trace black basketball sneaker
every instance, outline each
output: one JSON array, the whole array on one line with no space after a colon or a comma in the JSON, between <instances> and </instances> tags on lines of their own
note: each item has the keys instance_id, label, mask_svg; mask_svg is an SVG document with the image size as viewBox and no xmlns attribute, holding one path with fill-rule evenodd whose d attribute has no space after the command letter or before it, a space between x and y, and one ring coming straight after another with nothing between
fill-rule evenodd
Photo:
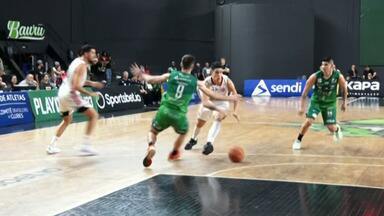
<instances>
[{"instance_id":1,"label":"black basketball sneaker","mask_svg":"<svg viewBox=\"0 0 384 216\"><path fill-rule=\"evenodd\" d=\"M214 148L211 142L207 142L207 144L205 144L203 148L203 152L201 152L205 155L207 155L211 154L214 150Z\"/></svg>"},{"instance_id":2,"label":"black basketball sneaker","mask_svg":"<svg viewBox=\"0 0 384 216\"><path fill-rule=\"evenodd\" d=\"M193 146L197 144L197 140L195 140L191 138L189 142L185 145L185 150L191 150Z\"/></svg>"}]
</instances>

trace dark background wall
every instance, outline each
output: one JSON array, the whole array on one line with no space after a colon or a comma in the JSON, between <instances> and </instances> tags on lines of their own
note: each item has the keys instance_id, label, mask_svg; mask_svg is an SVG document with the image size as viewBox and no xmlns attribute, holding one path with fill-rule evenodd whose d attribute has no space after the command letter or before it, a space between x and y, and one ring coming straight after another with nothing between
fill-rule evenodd
<instances>
[{"instance_id":1,"label":"dark background wall","mask_svg":"<svg viewBox=\"0 0 384 216\"><path fill-rule=\"evenodd\" d=\"M178 60L183 53L192 53L199 57L200 61L210 60L215 57L226 56L231 64L231 59L220 51L225 45L216 44L217 51L215 54L215 18L216 0L148 0L144 1L136 0L67 0L42 0L34 1L14 0L2 2L0 9L0 29L4 30L8 19L17 19L27 23L41 23L48 24L54 28L64 40L68 42L72 48L77 48L81 43L86 42L94 43L102 49L110 51L116 64L115 68L119 70L126 69L129 63L135 61L151 65L156 70L163 70L168 66L168 62L173 59ZM226 0L226 4L235 3L258 3L274 5L284 4L288 7L312 11L314 19L313 53L302 53L302 62L308 56L313 56L312 63L312 71L298 65L297 74L291 74L294 79L303 73L308 74L319 67L320 59L324 56L333 56L337 65L342 71L346 71L351 64L359 64L359 28L360 0L250 0L246 1L232 0ZM232 71L244 77L256 76L261 71ZM271 48L279 52L279 46ZM285 63L276 61L273 64L280 64ZM0 45L5 43L4 41L0 41ZM380 74L380 68L376 68Z\"/></svg>"},{"instance_id":2,"label":"dark background wall","mask_svg":"<svg viewBox=\"0 0 384 216\"><path fill-rule=\"evenodd\" d=\"M309 70L301 64L296 71L288 70L283 70L288 64L281 64L279 56L275 59L266 59L266 61L273 69L272 73L274 73L273 78L279 78L278 74L273 72L279 69L282 71L282 77L288 77L295 78L301 75L307 75L311 73L319 67L320 61L324 56L331 56L335 59L337 67L343 71L347 71L352 63L359 65L359 26L360 0L340 0L336 1L330 0L249 0L245 1L227 0L225 4L232 4L232 7L240 4L269 5L276 8L285 7L288 11L291 7L297 10L308 10L313 14L314 20L314 24L313 53L307 53L311 51L307 48L306 52L302 52L301 56L295 55L295 57L302 61L308 61L307 56L312 56L312 66ZM309 41L306 34L299 34L295 40L285 40L285 47L280 43L284 36L276 36L271 40L276 40L276 47L271 48L278 51L280 47L286 48L292 46L289 43L299 46ZM292 35L292 31L303 31L303 28L310 28L310 25L305 26L303 20L297 20L297 26L291 26L291 29L286 29L286 21L290 22L291 17L287 17L287 20L280 19L288 14L279 14L277 18L281 20L282 28L283 28L287 35ZM263 73L266 73L265 68L261 68L265 71L242 71L242 76L245 78L253 76L257 78L265 77ZM263 17L267 20L257 22L262 25L276 24L276 20L267 14ZM217 56L223 55L228 57L230 62L234 58L228 55L228 50L223 50L219 48L216 53ZM270 43L270 39L263 38L268 43ZM224 19L235 19L226 16ZM275 13L272 9L270 13ZM256 20L250 20L252 23ZM220 7L226 7L226 5ZM238 15L243 16L243 14Z\"/></svg>"},{"instance_id":3,"label":"dark background wall","mask_svg":"<svg viewBox=\"0 0 384 216\"><path fill-rule=\"evenodd\" d=\"M137 62L150 65L156 71L164 71L171 60L179 61L182 54L191 53L197 56L200 61L207 61L212 59L214 55L214 15L215 1L209 0L148 0L144 1L136 0L65 0L44 0L34 1L15 0L3 2L0 8L0 29L4 31L8 20L13 19L19 20L26 24L35 24L40 23L51 26L61 36L63 40L69 43L72 49L76 49L86 41L110 52L115 63L114 68L119 71L127 69L130 63ZM32 44L40 44L35 42Z\"/></svg>"},{"instance_id":4,"label":"dark background wall","mask_svg":"<svg viewBox=\"0 0 384 216\"><path fill-rule=\"evenodd\" d=\"M272 78L277 78L281 79L288 78L296 78L300 75L312 70L313 66L314 36L314 18L313 13L309 8L301 7L294 7L293 5L279 4L243 3L245 4L231 4L220 7L216 10L216 52L218 56L226 56L230 61L230 65L233 73L231 77L235 82L239 89L243 89L244 80L249 79L261 78L265 79Z\"/></svg>"}]
</instances>

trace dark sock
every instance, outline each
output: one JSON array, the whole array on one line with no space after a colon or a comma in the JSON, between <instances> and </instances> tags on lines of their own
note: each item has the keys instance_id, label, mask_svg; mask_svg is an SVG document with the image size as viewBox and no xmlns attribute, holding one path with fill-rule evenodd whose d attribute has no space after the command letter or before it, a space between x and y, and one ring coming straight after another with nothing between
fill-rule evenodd
<instances>
[{"instance_id":1,"label":"dark sock","mask_svg":"<svg viewBox=\"0 0 384 216\"><path fill-rule=\"evenodd\" d=\"M304 135L300 133L301 134L299 134L297 139L300 141L302 141L302 139Z\"/></svg>"}]
</instances>

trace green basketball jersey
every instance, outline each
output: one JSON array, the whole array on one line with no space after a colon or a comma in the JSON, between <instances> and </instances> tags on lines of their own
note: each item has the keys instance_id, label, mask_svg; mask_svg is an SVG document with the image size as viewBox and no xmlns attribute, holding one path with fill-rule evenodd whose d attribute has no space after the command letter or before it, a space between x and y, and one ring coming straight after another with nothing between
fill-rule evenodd
<instances>
[{"instance_id":1,"label":"green basketball jersey","mask_svg":"<svg viewBox=\"0 0 384 216\"><path fill-rule=\"evenodd\" d=\"M338 91L338 83L340 75L340 72L336 71L333 71L331 76L327 79L324 78L324 75L322 71L318 71L317 73L316 71L316 80L314 89L313 94L311 98L311 101L315 103L319 103L321 105L331 105L336 104Z\"/></svg>"},{"instance_id":2,"label":"green basketball jersey","mask_svg":"<svg viewBox=\"0 0 384 216\"><path fill-rule=\"evenodd\" d=\"M167 107L171 109L180 111L186 113L188 109L188 106L191 100L193 95L196 91L197 87L197 78L192 75L175 70L170 73L170 76L167 82L167 90L162 99L161 105Z\"/></svg>"}]
</instances>

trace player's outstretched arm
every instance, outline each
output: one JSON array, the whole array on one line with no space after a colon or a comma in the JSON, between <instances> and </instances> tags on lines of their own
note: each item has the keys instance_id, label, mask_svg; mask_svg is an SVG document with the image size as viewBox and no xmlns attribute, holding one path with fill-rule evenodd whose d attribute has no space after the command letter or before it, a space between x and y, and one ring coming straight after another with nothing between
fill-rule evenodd
<instances>
[{"instance_id":1,"label":"player's outstretched arm","mask_svg":"<svg viewBox=\"0 0 384 216\"><path fill-rule=\"evenodd\" d=\"M137 76L147 82L152 84L163 83L167 81L170 75L171 74L167 73L160 75L154 76L146 74L144 74L144 69L142 66L140 67L135 63L136 64L132 64L130 68L131 72L134 76Z\"/></svg>"},{"instance_id":2,"label":"player's outstretched arm","mask_svg":"<svg viewBox=\"0 0 384 216\"><path fill-rule=\"evenodd\" d=\"M211 99L218 100L236 101L240 99L241 97L241 96L237 94L235 95L226 96L217 94L213 92L205 86L204 82L200 81L198 81L198 89L202 91L205 95L209 96Z\"/></svg>"},{"instance_id":3,"label":"player's outstretched arm","mask_svg":"<svg viewBox=\"0 0 384 216\"><path fill-rule=\"evenodd\" d=\"M314 74L312 74L308 79L304 88L300 101L299 112L298 110L299 115L303 115L304 114L305 104L307 98L310 90L311 90L314 85L316 81L316 75Z\"/></svg>"},{"instance_id":4,"label":"player's outstretched arm","mask_svg":"<svg viewBox=\"0 0 384 216\"><path fill-rule=\"evenodd\" d=\"M232 80L230 79L228 79L228 88L231 95L236 95L238 94L235 86ZM232 114L234 118L239 121L239 117L237 113L238 106L239 102L238 101L234 101L233 113Z\"/></svg>"},{"instance_id":5,"label":"player's outstretched arm","mask_svg":"<svg viewBox=\"0 0 384 216\"><path fill-rule=\"evenodd\" d=\"M219 112L222 119L226 117L226 115L227 115L225 111L219 108L210 100L208 96L204 94L198 89L197 88L197 92L202 102L202 105L207 108L211 110Z\"/></svg>"},{"instance_id":6,"label":"player's outstretched arm","mask_svg":"<svg viewBox=\"0 0 384 216\"><path fill-rule=\"evenodd\" d=\"M341 110L344 112L346 109L348 93L348 89L346 81L343 75L340 74L339 80L339 84L342 96L342 101Z\"/></svg>"},{"instance_id":7,"label":"player's outstretched arm","mask_svg":"<svg viewBox=\"0 0 384 216\"><path fill-rule=\"evenodd\" d=\"M84 86L91 86L91 87L100 89L104 87L104 84L100 82L96 82L88 80L86 80L84 84Z\"/></svg>"},{"instance_id":8,"label":"player's outstretched arm","mask_svg":"<svg viewBox=\"0 0 384 216\"><path fill-rule=\"evenodd\" d=\"M82 84L81 80L82 76L83 78L87 72L87 65L83 64L78 67L75 72L72 81L72 85L74 88L76 90L83 94L91 96L97 96L97 93L93 92L91 92L85 89Z\"/></svg>"},{"instance_id":9,"label":"player's outstretched arm","mask_svg":"<svg viewBox=\"0 0 384 216\"><path fill-rule=\"evenodd\" d=\"M163 83L167 81L170 75L169 73L166 73L162 75L155 76L144 74L142 74L142 79L149 83L154 84Z\"/></svg>"}]
</instances>

